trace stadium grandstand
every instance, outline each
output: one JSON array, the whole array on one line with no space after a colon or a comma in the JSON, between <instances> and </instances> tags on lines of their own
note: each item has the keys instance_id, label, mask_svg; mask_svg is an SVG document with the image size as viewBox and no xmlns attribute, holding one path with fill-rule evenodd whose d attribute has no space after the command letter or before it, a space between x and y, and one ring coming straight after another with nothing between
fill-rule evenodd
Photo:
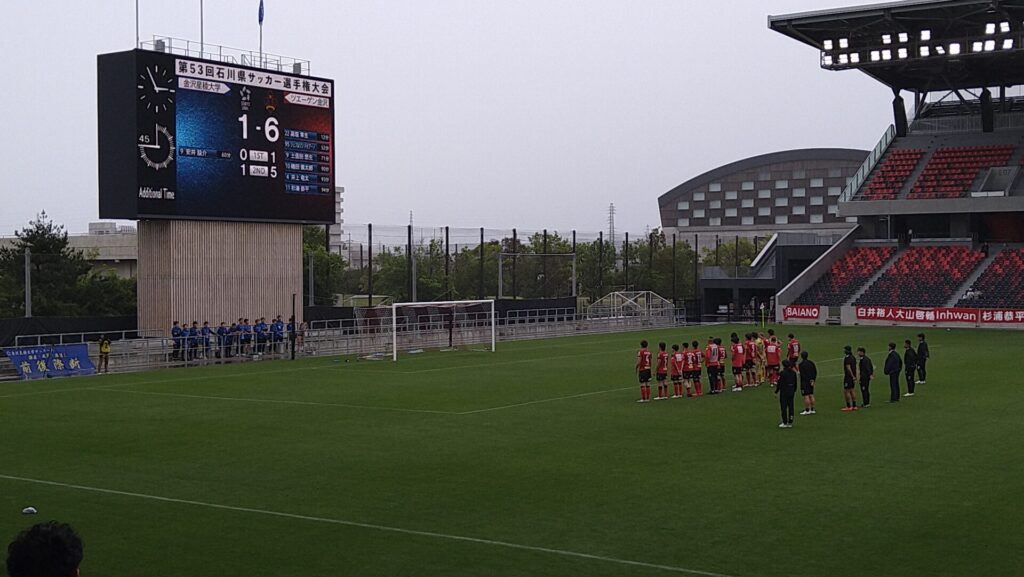
<instances>
[{"instance_id":1,"label":"stadium grandstand","mask_svg":"<svg viewBox=\"0 0 1024 577\"><path fill-rule=\"evenodd\" d=\"M900 2L769 17L769 28L817 49L821 68L830 71L859 70L892 89L894 119L837 199L837 217L855 224L847 234L777 294L777 320L789 322L828 322L848 324L889 324L908 320L940 324L950 319L964 319L971 324L1024 325L1024 178L1024 27L1024 3L981 0L933 0ZM909 106L903 95L913 96Z\"/></svg>"}]
</instances>

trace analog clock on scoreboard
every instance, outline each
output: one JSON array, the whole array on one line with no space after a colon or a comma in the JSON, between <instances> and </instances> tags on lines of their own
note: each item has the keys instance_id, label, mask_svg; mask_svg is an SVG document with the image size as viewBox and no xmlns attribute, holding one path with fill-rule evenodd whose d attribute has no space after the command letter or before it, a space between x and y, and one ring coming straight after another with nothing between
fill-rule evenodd
<instances>
[{"instance_id":1,"label":"analog clock on scoreboard","mask_svg":"<svg viewBox=\"0 0 1024 577\"><path fill-rule=\"evenodd\" d=\"M334 84L331 80L153 51L135 50L98 56L98 87L100 217L105 218L148 219L197 219L311 223L333 223L335 218L334 189Z\"/></svg>"}]
</instances>

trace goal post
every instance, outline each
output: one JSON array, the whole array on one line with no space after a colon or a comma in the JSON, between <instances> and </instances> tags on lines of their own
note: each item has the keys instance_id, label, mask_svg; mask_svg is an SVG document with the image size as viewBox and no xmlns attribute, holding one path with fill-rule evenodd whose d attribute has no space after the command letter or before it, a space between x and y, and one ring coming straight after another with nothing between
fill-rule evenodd
<instances>
[{"instance_id":1,"label":"goal post","mask_svg":"<svg viewBox=\"0 0 1024 577\"><path fill-rule=\"evenodd\" d=\"M397 362L399 350L453 347L457 345L489 344L489 351L493 353L496 349L497 325L495 299L475 300L395 303L391 305L392 360Z\"/></svg>"}]
</instances>

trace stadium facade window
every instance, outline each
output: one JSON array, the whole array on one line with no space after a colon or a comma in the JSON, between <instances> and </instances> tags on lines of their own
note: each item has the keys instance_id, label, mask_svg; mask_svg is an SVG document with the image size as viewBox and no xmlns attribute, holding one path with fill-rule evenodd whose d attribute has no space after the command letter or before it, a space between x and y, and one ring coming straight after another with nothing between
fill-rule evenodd
<instances>
[{"instance_id":1,"label":"stadium facade window","mask_svg":"<svg viewBox=\"0 0 1024 577\"><path fill-rule=\"evenodd\" d=\"M677 227L688 227L689 225L689 219L687 218L681 218L677 220Z\"/></svg>"},{"instance_id":2,"label":"stadium facade window","mask_svg":"<svg viewBox=\"0 0 1024 577\"><path fill-rule=\"evenodd\" d=\"M744 181L743 183L742 181L741 189L745 191L754 190L756 184L752 181Z\"/></svg>"},{"instance_id":3,"label":"stadium facade window","mask_svg":"<svg viewBox=\"0 0 1024 577\"><path fill-rule=\"evenodd\" d=\"M743 216L741 220L741 224L744 225L753 225L754 223L754 217L750 216Z\"/></svg>"},{"instance_id":4,"label":"stadium facade window","mask_svg":"<svg viewBox=\"0 0 1024 577\"><path fill-rule=\"evenodd\" d=\"M841 187L829 187L828 190L828 195L831 196L835 196L837 197L841 195L842 189Z\"/></svg>"},{"instance_id":5,"label":"stadium facade window","mask_svg":"<svg viewBox=\"0 0 1024 577\"><path fill-rule=\"evenodd\" d=\"M789 183L788 180L776 180L775 183L775 189L785 189L789 187Z\"/></svg>"},{"instance_id":6,"label":"stadium facade window","mask_svg":"<svg viewBox=\"0 0 1024 577\"><path fill-rule=\"evenodd\" d=\"M775 203L774 203L776 207L785 207L789 205L788 201L789 199L785 197L779 197L775 199Z\"/></svg>"},{"instance_id":7,"label":"stadium facade window","mask_svg":"<svg viewBox=\"0 0 1024 577\"><path fill-rule=\"evenodd\" d=\"M709 219L709 225L712 226L721 226L721 218L719 217L713 217Z\"/></svg>"},{"instance_id":8,"label":"stadium facade window","mask_svg":"<svg viewBox=\"0 0 1024 577\"><path fill-rule=\"evenodd\" d=\"M759 190L758 197L758 198L762 199L766 199L771 198L771 191L766 189Z\"/></svg>"},{"instance_id":9,"label":"stadium facade window","mask_svg":"<svg viewBox=\"0 0 1024 577\"><path fill-rule=\"evenodd\" d=\"M831 178L835 178L842 177L842 169L838 168L830 168L828 172L828 176Z\"/></svg>"},{"instance_id":10,"label":"stadium facade window","mask_svg":"<svg viewBox=\"0 0 1024 577\"><path fill-rule=\"evenodd\" d=\"M738 216L738 209L734 208L727 208L725 211L725 216L728 217L734 217Z\"/></svg>"},{"instance_id":11,"label":"stadium facade window","mask_svg":"<svg viewBox=\"0 0 1024 577\"><path fill-rule=\"evenodd\" d=\"M722 184L720 183L711 183L709 186L709 192L721 192L722 190Z\"/></svg>"},{"instance_id":12,"label":"stadium facade window","mask_svg":"<svg viewBox=\"0 0 1024 577\"><path fill-rule=\"evenodd\" d=\"M677 210L683 211L684 210L688 210L689 208L689 201L682 201L677 204Z\"/></svg>"},{"instance_id":13,"label":"stadium facade window","mask_svg":"<svg viewBox=\"0 0 1024 577\"><path fill-rule=\"evenodd\" d=\"M747 199L742 199L741 203L741 207L744 208L753 208L754 206L754 199L750 198L745 198Z\"/></svg>"},{"instance_id":14,"label":"stadium facade window","mask_svg":"<svg viewBox=\"0 0 1024 577\"><path fill-rule=\"evenodd\" d=\"M769 207L759 207L758 210L758 216L767 217L767 216L771 216L771 208Z\"/></svg>"},{"instance_id":15,"label":"stadium facade window","mask_svg":"<svg viewBox=\"0 0 1024 577\"><path fill-rule=\"evenodd\" d=\"M705 210L703 209L695 209L693 212L693 218L704 218L705 216Z\"/></svg>"},{"instance_id":16,"label":"stadium facade window","mask_svg":"<svg viewBox=\"0 0 1024 577\"><path fill-rule=\"evenodd\" d=\"M812 188L820 188L824 187L824 178L811 178L809 185Z\"/></svg>"},{"instance_id":17,"label":"stadium facade window","mask_svg":"<svg viewBox=\"0 0 1024 577\"><path fill-rule=\"evenodd\" d=\"M710 200L709 208L714 209L721 209L722 207L722 201L720 200L712 200L711 202Z\"/></svg>"},{"instance_id":18,"label":"stadium facade window","mask_svg":"<svg viewBox=\"0 0 1024 577\"><path fill-rule=\"evenodd\" d=\"M838 206L834 205L828 207L828 213L833 215L837 215L838 213Z\"/></svg>"},{"instance_id":19,"label":"stadium facade window","mask_svg":"<svg viewBox=\"0 0 1024 577\"><path fill-rule=\"evenodd\" d=\"M846 220L847 223L858 223L858 218L856 217L847 217Z\"/></svg>"},{"instance_id":20,"label":"stadium facade window","mask_svg":"<svg viewBox=\"0 0 1024 577\"><path fill-rule=\"evenodd\" d=\"M725 199L728 200L736 200L738 197L738 192L736 191L726 191L725 194Z\"/></svg>"},{"instance_id":21,"label":"stadium facade window","mask_svg":"<svg viewBox=\"0 0 1024 577\"><path fill-rule=\"evenodd\" d=\"M806 197L806 189L804 188L795 188L791 190L793 191L791 196L795 198L801 198Z\"/></svg>"},{"instance_id":22,"label":"stadium facade window","mask_svg":"<svg viewBox=\"0 0 1024 577\"><path fill-rule=\"evenodd\" d=\"M824 216L820 214L811 214L810 217L810 223L815 224L819 224L823 223L824 219Z\"/></svg>"},{"instance_id":23,"label":"stadium facade window","mask_svg":"<svg viewBox=\"0 0 1024 577\"><path fill-rule=\"evenodd\" d=\"M775 218L775 224L778 225L787 225L789 220L787 215L777 215Z\"/></svg>"},{"instance_id":24,"label":"stadium facade window","mask_svg":"<svg viewBox=\"0 0 1024 577\"><path fill-rule=\"evenodd\" d=\"M824 197L818 196L812 196L810 199L810 205L815 206L822 206L824 203Z\"/></svg>"},{"instance_id":25,"label":"stadium facade window","mask_svg":"<svg viewBox=\"0 0 1024 577\"><path fill-rule=\"evenodd\" d=\"M795 170L793 173L793 179L802 179L806 178L806 171L804 170Z\"/></svg>"},{"instance_id":26,"label":"stadium facade window","mask_svg":"<svg viewBox=\"0 0 1024 577\"><path fill-rule=\"evenodd\" d=\"M696 201L701 201L705 200L706 196L704 192L694 192L693 196L693 200Z\"/></svg>"},{"instance_id":27,"label":"stadium facade window","mask_svg":"<svg viewBox=\"0 0 1024 577\"><path fill-rule=\"evenodd\" d=\"M792 209L792 214L797 215L802 215L806 214L806 207L804 206L793 206Z\"/></svg>"}]
</instances>

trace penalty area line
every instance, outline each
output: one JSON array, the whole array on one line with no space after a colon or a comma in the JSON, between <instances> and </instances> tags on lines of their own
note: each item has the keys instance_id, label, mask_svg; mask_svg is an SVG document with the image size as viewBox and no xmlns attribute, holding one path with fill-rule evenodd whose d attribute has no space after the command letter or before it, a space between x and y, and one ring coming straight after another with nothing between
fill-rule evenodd
<instances>
[{"instance_id":1,"label":"penalty area line","mask_svg":"<svg viewBox=\"0 0 1024 577\"><path fill-rule=\"evenodd\" d=\"M513 404L501 406L455 413L459 415L468 415L496 411L526 406L550 402L580 398L618 392L635 388L632 386L628 387L623 387L598 391L594 391L572 395L550 398L536 400Z\"/></svg>"},{"instance_id":2,"label":"penalty area line","mask_svg":"<svg viewBox=\"0 0 1024 577\"><path fill-rule=\"evenodd\" d=\"M0 479L18 482L155 501L228 511L350 527L436 539L477 544L601 562L618 565L644 568L676 573L709 577L735 577L728 575L707 571L625 559L587 553L521 544L503 541L382 525L348 520L221 504L89 486L9 475L0 474Z\"/></svg>"}]
</instances>

